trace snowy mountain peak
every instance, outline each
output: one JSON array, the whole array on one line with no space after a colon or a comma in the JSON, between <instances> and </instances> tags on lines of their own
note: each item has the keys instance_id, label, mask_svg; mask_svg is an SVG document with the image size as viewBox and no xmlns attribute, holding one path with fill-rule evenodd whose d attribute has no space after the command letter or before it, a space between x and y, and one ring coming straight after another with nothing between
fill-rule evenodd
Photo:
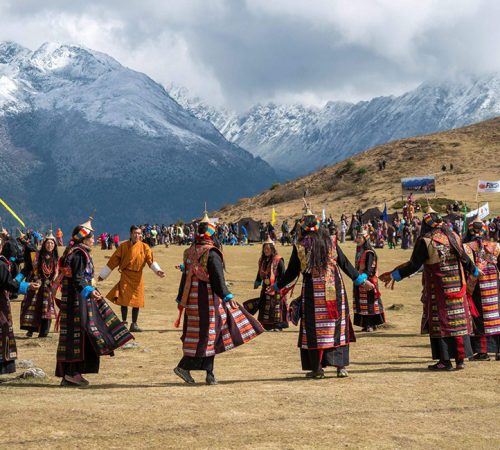
<instances>
[{"instance_id":1,"label":"snowy mountain peak","mask_svg":"<svg viewBox=\"0 0 500 450\"><path fill-rule=\"evenodd\" d=\"M112 58L99 52L92 51L80 46L60 44L56 43L44 43L39 49L35 51L27 63L42 72L50 72L54 75L68 79L81 81L86 80L91 81L95 80L104 74L114 70L120 69L122 66Z\"/></svg>"},{"instance_id":2,"label":"snowy mountain peak","mask_svg":"<svg viewBox=\"0 0 500 450\"><path fill-rule=\"evenodd\" d=\"M124 210L129 221L162 220L166 222L181 217L190 218L199 213L198 206L209 188L213 208L252 194L270 185L277 177L268 164L228 141L210 122L198 119L172 99L164 88L146 75L123 66L107 55L76 45L45 43L33 52L8 41L0 45L0 161L0 192L7 191L20 210L29 211L31 221L68 221L67 226L74 225L83 211L97 207L100 212L98 220L106 226L124 227ZM40 209L39 198L58 199Z\"/></svg>"},{"instance_id":3,"label":"snowy mountain peak","mask_svg":"<svg viewBox=\"0 0 500 450\"><path fill-rule=\"evenodd\" d=\"M34 52L24 49L13 43L3 43L3 59L8 62L0 66L0 115L28 111L60 109L78 111L88 120L132 130L145 135L159 137L174 133L184 140L190 140L193 145L193 130L198 137L222 138L212 125L196 119L188 112L180 107L167 93L163 87L145 75L125 67L109 56L80 46L55 43L46 43Z\"/></svg>"},{"instance_id":4,"label":"snowy mountain peak","mask_svg":"<svg viewBox=\"0 0 500 450\"><path fill-rule=\"evenodd\" d=\"M31 53L31 51L25 48L14 42L8 41L2 41L0 44L0 64L9 64L15 61L19 58L22 58Z\"/></svg>"},{"instance_id":5,"label":"snowy mountain peak","mask_svg":"<svg viewBox=\"0 0 500 450\"><path fill-rule=\"evenodd\" d=\"M226 138L265 160L285 175L299 175L307 173L325 164L332 164L373 146L397 139L460 127L485 120L500 115L500 73L480 76L465 75L453 80L440 80L423 83L413 90L398 96L386 96L356 103L340 101L330 101L322 108L311 108L300 105L280 105L273 103L255 105L243 114L229 114L212 109L209 115L203 101L198 99L186 99L188 92L180 90L184 98L180 102L195 115L211 121ZM177 99L177 93L173 91L172 96Z\"/></svg>"}]
</instances>

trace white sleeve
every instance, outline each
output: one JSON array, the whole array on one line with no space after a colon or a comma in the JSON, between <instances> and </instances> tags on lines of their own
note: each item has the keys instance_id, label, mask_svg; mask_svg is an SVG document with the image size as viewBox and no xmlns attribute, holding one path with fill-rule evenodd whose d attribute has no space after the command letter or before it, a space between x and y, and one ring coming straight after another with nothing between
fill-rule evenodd
<instances>
[{"instance_id":1,"label":"white sleeve","mask_svg":"<svg viewBox=\"0 0 500 450\"><path fill-rule=\"evenodd\" d=\"M156 273L159 271L161 271L161 269L158 263L156 261L151 264L150 268Z\"/></svg>"},{"instance_id":2,"label":"white sleeve","mask_svg":"<svg viewBox=\"0 0 500 450\"><path fill-rule=\"evenodd\" d=\"M107 278L112 271L106 264L102 269L99 274L99 277L103 279L104 280Z\"/></svg>"}]
</instances>

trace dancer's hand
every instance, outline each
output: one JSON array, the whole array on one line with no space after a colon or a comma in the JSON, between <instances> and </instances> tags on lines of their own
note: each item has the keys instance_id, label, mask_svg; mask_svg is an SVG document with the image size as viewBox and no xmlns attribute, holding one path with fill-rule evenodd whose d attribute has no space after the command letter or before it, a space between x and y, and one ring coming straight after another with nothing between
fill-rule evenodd
<instances>
[{"instance_id":1,"label":"dancer's hand","mask_svg":"<svg viewBox=\"0 0 500 450\"><path fill-rule=\"evenodd\" d=\"M364 288L368 291L372 291L375 287L373 283L372 283L368 280L366 280L363 284Z\"/></svg>"},{"instance_id":2,"label":"dancer's hand","mask_svg":"<svg viewBox=\"0 0 500 450\"><path fill-rule=\"evenodd\" d=\"M40 282L32 282L34 283L29 283L29 285L28 290L33 291L34 291L40 288L41 285Z\"/></svg>"},{"instance_id":3,"label":"dancer's hand","mask_svg":"<svg viewBox=\"0 0 500 450\"><path fill-rule=\"evenodd\" d=\"M391 272L386 272L381 275L380 275L379 279L385 284L386 284L392 280L392 277Z\"/></svg>"},{"instance_id":4,"label":"dancer's hand","mask_svg":"<svg viewBox=\"0 0 500 450\"><path fill-rule=\"evenodd\" d=\"M395 280L391 277L389 280L384 283L385 288L390 288L388 289L394 290Z\"/></svg>"},{"instance_id":5,"label":"dancer's hand","mask_svg":"<svg viewBox=\"0 0 500 450\"><path fill-rule=\"evenodd\" d=\"M159 270L155 273L161 278L164 278L165 276L165 274L163 270Z\"/></svg>"},{"instance_id":6,"label":"dancer's hand","mask_svg":"<svg viewBox=\"0 0 500 450\"><path fill-rule=\"evenodd\" d=\"M91 292L90 297L93 299L98 300L96 299L101 299L103 298L101 293L99 291L95 290Z\"/></svg>"},{"instance_id":7,"label":"dancer's hand","mask_svg":"<svg viewBox=\"0 0 500 450\"><path fill-rule=\"evenodd\" d=\"M234 300L229 300L231 301L227 302L229 306L233 309L236 309L237 308L237 304L236 303Z\"/></svg>"}]
</instances>

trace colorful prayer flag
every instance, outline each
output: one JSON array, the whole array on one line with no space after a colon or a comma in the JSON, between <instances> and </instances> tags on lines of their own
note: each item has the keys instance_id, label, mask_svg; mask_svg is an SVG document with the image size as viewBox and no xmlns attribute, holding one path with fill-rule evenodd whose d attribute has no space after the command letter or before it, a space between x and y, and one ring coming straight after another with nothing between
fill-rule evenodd
<instances>
[{"instance_id":1,"label":"colorful prayer flag","mask_svg":"<svg viewBox=\"0 0 500 450\"><path fill-rule=\"evenodd\" d=\"M274 226L276 223L276 215L275 208L272 208L271 220L271 224Z\"/></svg>"}]
</instances>

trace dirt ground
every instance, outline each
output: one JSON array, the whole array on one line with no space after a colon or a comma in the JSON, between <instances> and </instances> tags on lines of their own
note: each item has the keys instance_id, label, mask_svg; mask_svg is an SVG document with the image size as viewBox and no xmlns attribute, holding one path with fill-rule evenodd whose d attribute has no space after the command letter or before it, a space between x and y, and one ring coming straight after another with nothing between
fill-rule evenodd
<instances>
[{"instance_id":1,"label":"dirt ground","mask_svg":"<svg viewBox=\"0 0 500 450\"><path fill-rule=\"evenodd\" d=\"M173 267L181 261L183 247L155 248L156 258L168 275L162 281L146 268L146 307L141 312L139 323L145 331L136 335L137 348L116 351L116 357L102 357L100 374L88 376L92 385L86 389L59 388L59 379L53 376L58 335L52 332L47 340L25 339L17 327L19 359L32 359L49 377L39 382L20 381L11 376L1 377L0 392L0 448L229 448L488 448L500 448L499 416L500 412L500 361L469 363L466 370L446 373L431 373L426 369L430 361L428 338L419 334L421 311L420 300L420 277L416 276L397 285L395 291L382 290L389 326L370 334L357 332L357 342L351 345L350 378L338 380L330 367L324 380L306 380L300 366L296 327L280 333L267 332L246 345L216 358L215 371L220 383L216 386L205 386L203 373L194 373L199 385L187 386L171 372L181 356L180 331L172 327L177 314L175 301L180 273ZM260 246L225 248L228 281L239 303L256 295L253 286ZM382 271L388 270L409 257L409 250L379 250ZM94 256L98 271L111 253L95 249ZM114 274L99 287L105 293L114 284L119 274ZM19 302L12 306L16 328L19 321ZM354 247L350 242L344 245L345 253L353 259ZM291 248L280 249L287 260ZM399 310L389 309L394 304L404 305Z\"/></svg>"}]
</instances>

